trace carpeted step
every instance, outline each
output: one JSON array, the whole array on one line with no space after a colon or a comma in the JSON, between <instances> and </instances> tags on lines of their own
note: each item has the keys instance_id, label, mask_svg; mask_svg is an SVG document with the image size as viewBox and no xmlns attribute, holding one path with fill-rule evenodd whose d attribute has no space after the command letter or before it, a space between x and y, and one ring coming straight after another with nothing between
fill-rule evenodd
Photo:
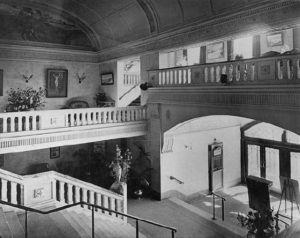
<instances>
[{"instance_id":1,"label":"carpeted step","mask_svg":"<svg viewBox=\"0 0 300 238\"><path fill-rule=\"evenodd\" d=\"M51 237L56 238L54 237L67 238L72 238L70 237L66 236L64 232L61 232L61 231L54 223L49 215L45 215L34 213L28 213L28 237L33 238L47 238ZM24 224L25 218L25 214L21 214L18 216L21 223L22 224Z\"/></svg>"},{"instance_id":2,"label":"carpeted step","mask_svg":"<svg viewBox=\"0 0 300 238\"><path fill-rule=\"evenodd\" d=\"M2 208L0 206L0 234L1 238L12 238L12 235L7 221L4 213Z\"/></svg>"},{"instance_id":3,"label":"carpeted step","mask_svg":"<svg viewBox=\"0 0 300 238\"><path fill-rule=\"evenodd\" d=\"M54 223L67 237L72 238L81 238L81 237L77 231L77 230L73 228L69 221L59 212L57 212L49 214L50 217Z\"/></svg>"},{"instance_id":4,"label":"carpeted step","mask_svg":"<svg viewBox=\"0 0 300 238\"><path fill-rule=\"evenodd\" d=\"M70 210L69 213L72 217L73 219L77 221L77 222L80 226L85 232L88 236L89 237L91 237L92 231L91 227L92 227L91 223L85 214L75 212L75 211Z\"/></svg>"},{"instance_id":5,"label":"carpeted step","mask_svg":"<svg viewBox=\"0 0 300 238\"><path fill-rule=\"evenodd\" d=\"M4 213L10 229L11 233L13 237L14 238L24 238L25 232L22 225L21 225L17 215L15 211L9 211Z\"/></svg>"},{"instance_id":6,"label":"carpeted step","mask_svg":"<svg viewBox=\"0 0 300 238\"><path fill-rule=\"evenodd\" d=\"M81 238L88 238L90 237L88 232L83 228L81 222L76 219L76 216L75 216L68 211L66 210L62 211L61 210L62 215L68 220L71 225L78 233Z\"/></svg>"}]
</instances>

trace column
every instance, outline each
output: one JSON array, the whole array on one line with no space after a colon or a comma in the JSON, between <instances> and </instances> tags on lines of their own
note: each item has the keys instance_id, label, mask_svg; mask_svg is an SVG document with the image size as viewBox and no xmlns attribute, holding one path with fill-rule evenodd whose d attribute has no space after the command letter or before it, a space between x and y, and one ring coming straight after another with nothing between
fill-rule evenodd
<instances>
[{"instance_id":1,"label":"column","mask_svg":"<svg viewBox=\"0 0 300 238\"><path fill-rule=\"evenodd\" d=\"M69 204L73 203L73 188L72 190L73 186L72 184L67 184L67 193L68 191L67 198L68 201L66 202Z\"/></svg>"},{"instance_id":2,"label":"column","mask_svg":"<svg viewBox=\"0 0 300 238\"><path fill-rule=\"evenodd\" d=\"M14 204L17 204L17 183L13 182L10 182L11 186L11 200L10 202Z\"/></svg>"},{"instance_id":3,"label":"column","mask_svg":"<svg viewBox=\"0 0 300 238\"><path fill-rule=\"evenodd\" d=\"M1 179L2 185L1 194L1 198L2 200L7 202L8 201L7 192L7 185L8 181L4 179Z\"/></svg>"}]
</instances>

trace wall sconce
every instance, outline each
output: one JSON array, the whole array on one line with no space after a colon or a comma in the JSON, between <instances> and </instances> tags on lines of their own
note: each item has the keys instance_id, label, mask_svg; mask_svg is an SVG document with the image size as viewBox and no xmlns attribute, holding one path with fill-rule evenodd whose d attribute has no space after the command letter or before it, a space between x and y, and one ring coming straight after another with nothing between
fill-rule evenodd
<instances>
[{"instance_id":1,"label":"wall sconce","mask_svg":"<svg viewBox=\"0 0 300 238\"><path fill-rule=\"evenodd\" d=\"M25 82L28 83L29 81L33 76L33 74L28 75L30 74L22 74L20 75L24 78L22 79L25 79Z\"/></svg>"},{"instance_id":2,"label":"wall sconce","mask_svg":"<svg viewBox=\"0 0 300 238\"><path fill-rule=\"evenodd\" d=\"M85 73L82 73L80 76L79 73L76 73L76 77L78 78L79 82L80 85L82 81L87 77Z\"/></svg>"}]
</instances>

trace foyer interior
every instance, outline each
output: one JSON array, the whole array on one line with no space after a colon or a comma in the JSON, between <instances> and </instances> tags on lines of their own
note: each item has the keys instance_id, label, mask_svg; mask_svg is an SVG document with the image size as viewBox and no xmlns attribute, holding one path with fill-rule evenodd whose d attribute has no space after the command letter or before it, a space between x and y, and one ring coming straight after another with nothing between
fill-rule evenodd
<instances>
[{"instance_id":1,"label":"foyer interior","mask_svg":"<svg viewBox=\"0 0 300 238\"><path fill-rule=\"evenodd\" d=\"M96 211L96 218L128 225L128 236L135 235L136 222L113 213L117 212L134 215L177 228L177 237L245 237L248 229L238 224L237 214L250 212L246 180L250 175L272 182L269 187L272 210L277 211L282 191L282 178L292 179L298 187L300 180L300 13L300 2L292 0L228 0L225 5L223 0L116 0L112 1L100 0L57 0L46 3L36 0L1 0L0 8L0 74L0 196L5 205L1 209L2 237L19 237L25 233L24 214L17 208L10 208L7 203L38 209L50 208L84 202L110 209L108 213ZM121 148L122 156L128 148L132 154L129 176L124 194L118 194L109 190L114 180L110 165L116 157L116 145ZM296 195L292 212L289 202L287 212L281 204L281 214L287 216L280 225L282 233L287 222L290 227L278 237L296 237L299 214ZM55 218L65 221L79 214L79 218L71 223L69 237L80 234L79 238L93 235L78 228L81 214L91 220L91 206L84 206ZM143 223L139 226L142 237L171 237L171 229L162 230ZM216 222L211 220L213 213L211 192L225 199L225 222L221 220L222 199L216 198ZM35 98L21 90L39 90L46 89L40 106L32 106ZM96 236L120 237L119 233L112 234L98 226ZM9 223L16 214L21 224ZM39 232L32 225L28 231L38 236ZM23 92L13 99L12 91ZM31 216L37 223L40 218Z\"/></svg>"}]
</instances>

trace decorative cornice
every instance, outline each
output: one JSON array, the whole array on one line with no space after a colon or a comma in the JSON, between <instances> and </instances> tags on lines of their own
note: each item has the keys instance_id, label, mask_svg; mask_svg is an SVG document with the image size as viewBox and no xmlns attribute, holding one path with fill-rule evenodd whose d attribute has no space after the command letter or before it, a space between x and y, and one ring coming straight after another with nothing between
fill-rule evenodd
<instances>
[{"instance_id":1,"label":"decorative cornice","mask_svg":"<svg viewBox=\"0 0 300 238\"><path fill-rule=\"evenodd\" d=\"M98 62L97 58L97 53L95 52L81 50L76 47L60 48L53 44L47 44L46 43L47 47L39 45L30 45L32 46L18 44L18 43L14 44L10 41L10 45L0 40L0 49L1 53L0 56L0 60L22 60L39 61L43 60L48 61L68 61L81 62L96 63Z\"/></svg>"},{"instance_id":2,"label":"decorative cornice","mask_svg":"<svg viewBox=\"0 0 300 238\"><path fill-rule=\"evenodd\" d=\"M138 41L126 43L109 49L105 49L98 52L99 56L99 62L106 61L130 55L141 54L167 48L208 41L244 33L258 33L275 28L286 26L287 22L291 26L299 24L300 17L299 13L300 9L300 2L295 0L285 1L281 0L274 3L269 1L262 6L253 7L249 10L243 10L237 13L217 16L204 22L199 20L183 27L181 26L176 29L172 29L151 37L146 38Z\"/></svg>"},{"instance_id":3,"label":"decorative cornice","mask_svg":"<svg viewBox=\"0 0 300 238\"><path fill-rule=\"evenodd\" d=\"M176 104L181 105L194 104L208 106L206 105L215 106L241 106L241 105L266 107L282 108L286 110L300 110L300 85L276 85L262 86L248 86L244 87L240 86L228 87L204 87L182 88L171 88L157 89L153 88L149 89L148 103Z\"/></svg>"}]
</instances>

